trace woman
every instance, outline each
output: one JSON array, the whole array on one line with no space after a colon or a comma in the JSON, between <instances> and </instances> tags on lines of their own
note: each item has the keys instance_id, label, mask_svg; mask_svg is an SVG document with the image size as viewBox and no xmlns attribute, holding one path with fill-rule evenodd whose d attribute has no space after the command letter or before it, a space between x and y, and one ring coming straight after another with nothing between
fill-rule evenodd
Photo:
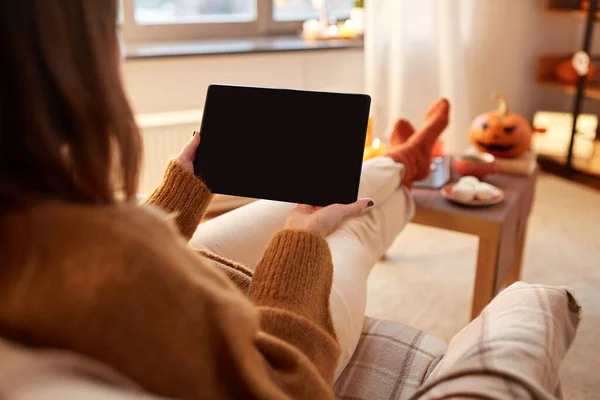
<instances>
[{"instance_id":1,"label":"woman","mask_svg":"<svg viewBox=\"0 0 600 400\"><path fill-rule=\"evenodd\" d=\"M431 147L448 122L449 104L443 99L433 107L419 133L403 121L396 126L389 156L365 163L359 202L318 208L261 201L200 226L191 243L203 249L197 253L188 244L211 197L208 188L193 175L192 161L201 138L197 133L179 157L170 164L163 182L143 207L134 206L140 155L140 138L120 82L116 1L54 0L11 0L0 3L1 70L0 119L0 266L0 334L12 343L39 349L60 349L86 356L75 363L90 375L103 373L105 364L155 395L184 398L333 398L331 384L348 360L358 340L364 314L367 277L372 266L411 216L413 207L406 186L428 174Z\"/></svg>"}]
</instances>

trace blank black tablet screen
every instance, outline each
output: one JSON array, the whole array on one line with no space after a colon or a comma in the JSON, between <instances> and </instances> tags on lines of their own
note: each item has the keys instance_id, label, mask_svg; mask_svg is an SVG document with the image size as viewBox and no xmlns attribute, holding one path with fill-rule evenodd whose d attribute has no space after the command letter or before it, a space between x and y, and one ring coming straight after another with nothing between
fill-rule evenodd
<instances>
[{"instance_id":1,"label":"blank black tablet screen","mask_svg":"<svg viewBox=\"0 0 600 400\"><path fill-rule=\"evenodd\" d=\"M316 92L292 90L216 85L211 85L208 90L201 129L201 141L195 161L195 171L215 193L314 205L326 205L336 203L353 203L357 198L370 105L370 97L366 95Z\"/></svg>"}]
</instances>

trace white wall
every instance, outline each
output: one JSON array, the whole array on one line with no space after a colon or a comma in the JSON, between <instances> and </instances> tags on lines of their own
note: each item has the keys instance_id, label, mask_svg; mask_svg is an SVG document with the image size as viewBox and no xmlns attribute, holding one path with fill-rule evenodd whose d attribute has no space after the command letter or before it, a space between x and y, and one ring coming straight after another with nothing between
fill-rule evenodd
<instances>
[{"instance_id":1,"label":"white wall","mask_svg":"<svg viewBox=\"0 0 600 400\"><path fill-rule=\"evenodd\" d=\"M123 76L125 87L136 113L151 113L199 109L203 107L207 88L210 83L238 84L313 90L348 92L362 92L364 88L364 62L362 50L352 49L276 53L250 54L134 60L126 62L123 67Z\"/></svg>"},{"instance_id":2,"label":"white wall","mask_svg":"<svg viewBox=\"0 0 600 400\"><path fill-rule=\"evenodd\" d=\"M483 2L477 2L472 29L472 43L469 47L467 67L470 80L470 96L472 109L475 114L496 107L490 98L491 93L496 91L506 95L511 109L530 118L537 109L553 103L565 101L565 96L557 90L541 88L536 82L535 71L537 58L544 53L568 53L573 51L577 30L573 28L577 21L566 16L555 16L543 12L543 1L521 0L491 0Z\"/></svg>"}]
</instances>

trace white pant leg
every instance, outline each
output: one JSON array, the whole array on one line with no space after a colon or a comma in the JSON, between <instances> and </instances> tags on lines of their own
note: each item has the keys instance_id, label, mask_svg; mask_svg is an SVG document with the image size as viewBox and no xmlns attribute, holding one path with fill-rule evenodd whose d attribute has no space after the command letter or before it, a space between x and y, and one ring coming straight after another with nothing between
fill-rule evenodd
<instances>
[{"instance_id":1,"label":"white pant leg","mask_svg":"<svg viewBox=\"0 0 600 400\"><path fill-rule=\"evenodd\" d=\"M330 306L333 320L341 350L335 377L337 379L348 363L358 343L362 330L366 306L367 290L367 280L372 268L392 243L395 238L414 215L414 203L409 191L402 187L392 193L390 197L382 204L368 213L348 221L338 230L327 238L332 255L334 268L333 286L330 298Z\"/></svg>"},{"instance_id":2,"label":"white pant leg","mask_svg":"<svg viewBox=\"0 0 600 400\"><path fill-rule=\"evenodd\" d=\"M283 228L287 215L295 204L264 200L258 200L201 224L196 231L189 243L191 247L204 249L241 264L252 270L256 267L273 236Z\"/></svg>"},{"instance_id":3,"label":"white pant leg","mask_svg":"<svg viewBox=\"0 0 600 400\"><path fill-rule=\"evenodd\" d=\"M190 246L207 250L226 258L236 261L253 270L261 258L271 238L283 227L288 214L294 206L293 204L266 200L260 200L234 210L200 225L190 241ZM399 187L401 166L385 156L366 161L363 165L360 184L359 197L369 197L373 199L377 208Z\"/></svg>"},{"instance_id":4,"label":"white pant leg","mask_svg":"<svg viewBox=\"0 0 600 400\"><path fill-rule=\"evenodd\" d=\"M414 205L408 190L399 186L404 167L385 157L370 160L364 163L360 183L359 197L371 197L376 205L363 215L346 221L342 227L327 238L331 250L334 268L333 287L330 301L332 316L342 351L336 375L336 380L349 360L360 338L366 303L366 282L372 267L383 254L414 213ZM200 225L190 242L191 246L205 249L254 269L274 234L282 228L288 213L295 204L261 200L232 211Z\"/></svg>"}]
</instances>

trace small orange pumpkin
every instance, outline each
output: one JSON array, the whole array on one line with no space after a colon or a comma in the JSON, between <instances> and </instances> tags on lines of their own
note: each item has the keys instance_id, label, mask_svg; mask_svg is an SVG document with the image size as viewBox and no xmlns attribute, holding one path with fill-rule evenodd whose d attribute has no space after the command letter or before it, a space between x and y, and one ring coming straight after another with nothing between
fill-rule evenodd
<instances>
[{"instance_id":1,"label":"small orange pumpkin","mask_svg":"<svg viewBox=\"0 0 600 400\"><path fill-rule=\"evenodd\" d=\"M518 157L530 149L533 130L529 122L522 116L509 112L505 98L497 94L493 97L499 102L499 106L498 110L484 113L475 118L471 126L470 133L470 139L472 143L478 151L489 153L497 157L508 158L514 158Z\"/></svg>"},{"instance_id":2,"label":"small orange pumpkin","mask_svg":"<svg viewBox=\"0 0 600 400\"><path fill-rule=\"evenodd\" d=\"M579 75L575 68L574 68L572 59L566 59L557 66L555 70L555 76L558 81L566 85L570 85L574 86L578 84ZM597 74L596 67L590 62L588 73L586 77L586 83L590 83L594 79Z\"/></svg>"}]
</instances>

